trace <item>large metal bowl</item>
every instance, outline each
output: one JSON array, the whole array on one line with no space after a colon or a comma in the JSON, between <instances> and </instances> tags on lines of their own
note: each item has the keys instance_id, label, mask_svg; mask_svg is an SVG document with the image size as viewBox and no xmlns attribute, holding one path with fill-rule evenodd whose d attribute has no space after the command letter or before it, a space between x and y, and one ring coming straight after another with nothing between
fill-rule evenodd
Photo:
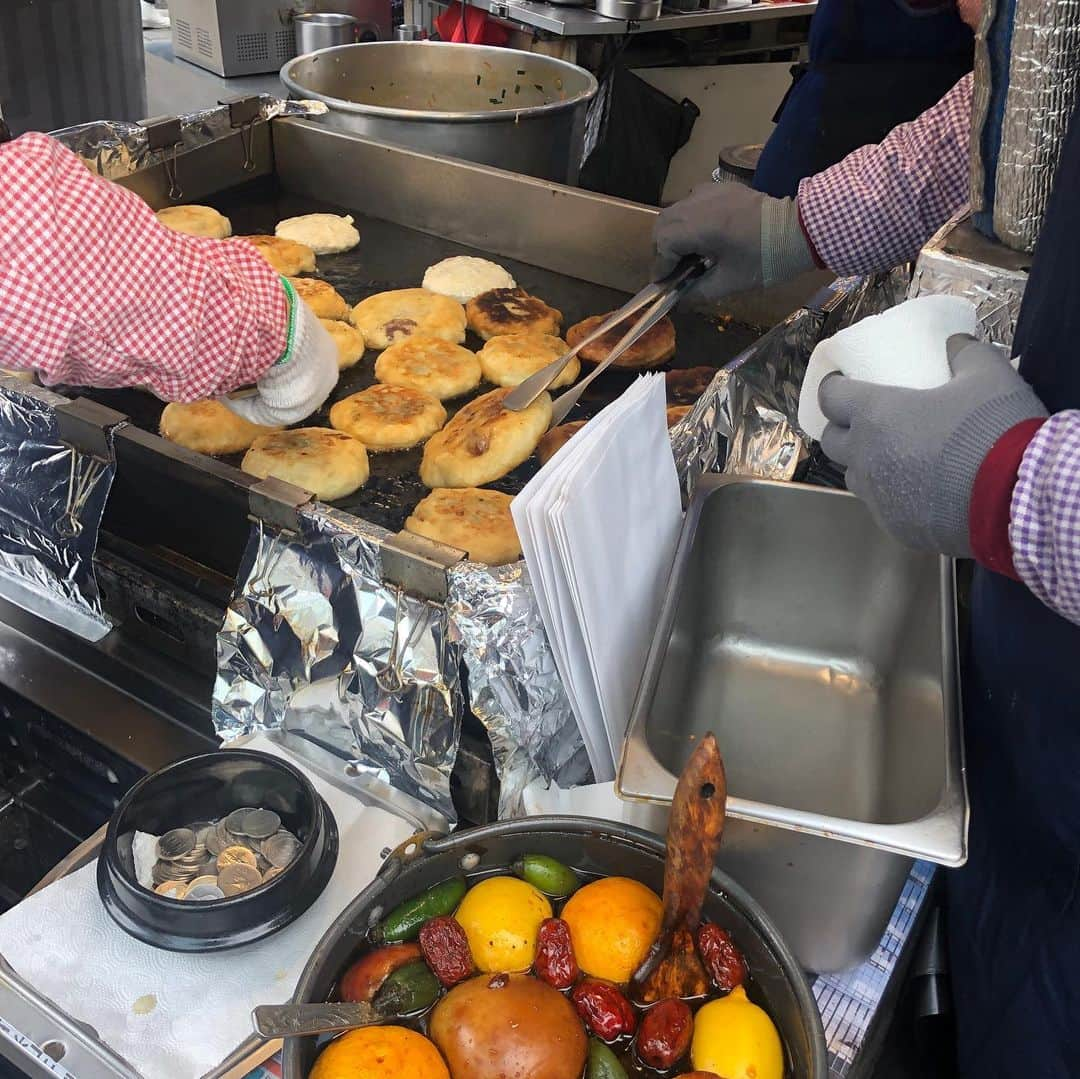
<instances>
[{"instance_id":1,"label":"large metal bowl","mask_svg":"<svg viewBox=\"0 0 1080 1079\"><path fill-rule=\"evenodd\" d=\"M281 78L293 97L320 100L331 109L326 122L343 130L427 152L455 157L562 183L576 183L583 149L586 108L599 86L591 73L567 62L541 55L485 46L417 41L366 43L329 48L294 59L282 67Z\"/></svg>"},{"instance_id":2,"label":"large metal bowl","mask_svg":"<svg viewBox=\"0 0 1080 1079\"><path fill-rule=\"evenodd\" d=\"M547 816L499 823L424 842L414 853L388 858L375 881L348 906L317 946L297 985L295 1003L325 1002L371 925L398 903L461 871L463 857L478 856L478 864L467 863L470 875L502 871L525 851L551 855L588 873L631 876L660 892L663 878L664 843L654 835L623 824L586 818ZM797 961L765 913L743 889L723 873L714 870L704 912L729 930L747 959L759 995L780 1032L788 1053L788 1072L795 1079L827 1079L826 1044L819 1011ZM287 1039L284 1052L284 1079L307 1079L318 1051L313 1038Z\"/></svg>"}]
</instances>

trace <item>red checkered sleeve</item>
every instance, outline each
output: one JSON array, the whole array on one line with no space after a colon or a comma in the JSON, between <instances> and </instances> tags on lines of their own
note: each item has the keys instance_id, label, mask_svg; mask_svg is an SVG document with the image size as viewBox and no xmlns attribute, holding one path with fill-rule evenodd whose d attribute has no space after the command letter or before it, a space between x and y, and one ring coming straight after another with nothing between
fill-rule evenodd
<instances>
[{"instance_id":1,"label":"red checkered sleeve","mask_svg":"<svg viewBox=\"0 0 1080 1079\"><path fill-rule=\"evenodd\" d=\"M92 174L74 154L49 137L33 132L0 147L0 366L37 370L44 382L104 387L145 386L164 399L186 401L216 396L253 382L284 353L288 328L288 301L280 279L251 245L241 240L220 241L179 235L161 226L152 210L136 194Z\"/></svg>"},{"instance_id":2,"label":"red checkered sleeve","mask_svg":"<svg viewBox=\"0 0 1080 1079\"><path fill-rule=\"evenodd\" d=\"M810 244L821 262L834 272L845 275L885 270L915 258L927 240L970 200L969 155L973 86L973 75L966 75L941 101L909 123L898 126L881 143L860 148L829 169L801 181L797 197L800 218Z\"/></svg>"}]
</instances>

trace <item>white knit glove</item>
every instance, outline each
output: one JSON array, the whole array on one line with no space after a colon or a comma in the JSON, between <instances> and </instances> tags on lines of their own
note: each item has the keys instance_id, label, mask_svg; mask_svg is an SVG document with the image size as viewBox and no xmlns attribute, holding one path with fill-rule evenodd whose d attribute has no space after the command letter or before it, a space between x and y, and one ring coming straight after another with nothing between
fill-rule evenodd
<instances>
[{"instance_id":1,"label":"white knit glove","mask_svg":"<svg viewBox=\"0 0 1080 1079\"><path fill-rule=\"evenodd\" d=\"M298 298L291 284L283 278L283 284L288 295L290 308L287 345L282 357L259 378L256 384L258 396L236 399L223 398L223 402L236 413L253 423L268 426L287 426L304 420L322 405L336 385L339 376L338 355L336 344L309 307Z\"/></svg>"}]
</instances>

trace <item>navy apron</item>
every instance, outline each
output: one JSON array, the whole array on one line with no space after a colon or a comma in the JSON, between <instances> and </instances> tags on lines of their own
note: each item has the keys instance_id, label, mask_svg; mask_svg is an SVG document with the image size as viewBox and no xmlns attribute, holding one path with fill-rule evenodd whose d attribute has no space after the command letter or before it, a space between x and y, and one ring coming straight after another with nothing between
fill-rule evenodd
<instances>
[{"instance_id":1,"label":"navy apron","mask_svg":"<svg viewBox=\"0 0 1080 1079\"><path fill-rule=\"evenodd\" d=\"M800 179L826 169L860 146L881 141L896 125L912 119L937 102L972 67L973 37L949 1L930 9L914 10L902 0L821 0L811 22L808 64L793 68L794 82L774 118L778 124L763 151L752 186L774 197L794 197Z\"/></svg>"},{"instance_id":2,"label":"navy apron","mask_svg":"<svg viewBox=\"0 0 1080 1079\"><path fill-rule=\"evenodd\" d=\"M1080 1075L1080 627L1058 616L1018 582L979 568L973 586L971 632L963 679L966 755L972 812L969 862L948 875L949 933L959 1040L960 1068L963 1079L1071 1079ZM1080 408L1080 106L1074 114L1035 256L1014 341L1022 372L1051 412Z\"/></svg>"}]
</instances>

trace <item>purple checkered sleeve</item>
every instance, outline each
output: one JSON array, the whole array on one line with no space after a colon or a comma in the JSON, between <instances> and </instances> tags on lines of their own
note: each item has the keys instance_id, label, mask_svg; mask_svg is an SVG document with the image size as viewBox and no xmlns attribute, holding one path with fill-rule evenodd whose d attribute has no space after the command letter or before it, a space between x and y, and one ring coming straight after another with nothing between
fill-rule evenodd
<instances>
[{"instance_id":1,"label":"purple checkered sleeve","mask_svg":"<svg viewBox=\"0 0 1080 1079\"><path fill-rule=\"evenodd\" d=\"M1040 428L1024 453L1011 501L1009 535L1015 569L1023 581L1040 600L1071 622L1080 623L1080 410L1056 413Z\"/></svg>"},{"instance_id":2,"label":"purple checkered sleeve","mask_svg":"<svg viewBox=\"0 0 1080 1079\"><path fill-rule=\"evenodd\" d=\"M886 270L914 258L932 235L969 201L969 155L973 78L969 73L934 106L912 121L897 127L881 143L860 148L829 169L800 181L798 203L803 226L821 261L832 271L844 275Z\"/></svg>"}]
</instances>

